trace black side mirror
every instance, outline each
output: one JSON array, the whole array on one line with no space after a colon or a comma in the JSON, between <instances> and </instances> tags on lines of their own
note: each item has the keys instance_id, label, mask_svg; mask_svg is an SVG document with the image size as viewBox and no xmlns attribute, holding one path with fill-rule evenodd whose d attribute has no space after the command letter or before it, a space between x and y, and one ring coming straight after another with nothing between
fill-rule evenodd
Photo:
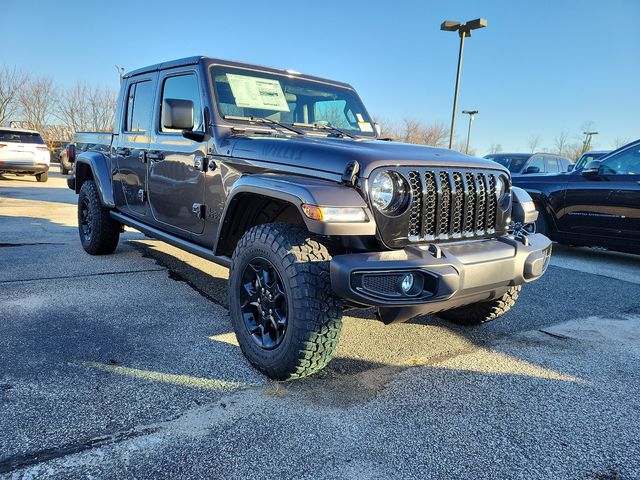
<instances>
[{"instance_id":1,"label":"black side mirror","mask_svg":"<svg viewBox=\"0 0 640 480\"><path fill-rule=\"evenodd\" d=\"M575 166L575 164L569 164L567 168L567 172L570 172L574 170Z\"/></svg>"},{"instance_id":2,"label":"black side mirror","mask_svg":"<svg viewBox=\"0 0 640 480\"><path fill-rule=\"evenodd\" d=\"M193 130L194 124L194 105L191 100L181 99L165 99L163 102L163 127L176 130L185 130L189 131Z\"/></svg>"},{"instance_id":3,"label":"black side mirror","mask_svg":"<svg viewBox=\"0 0 640 480\"><path fill-rule=\"evenodd\" d=\"M527 167L524 173L525 174L535 174L540 173L540 168L536 166L531 166Z\"/></svg>"},{"instance_id":4,"label":"black side mirror","mask_svg":"<svg viewBox=\"0 0 640 480\"><path fill-rule=\"evenodd\" d=\"M585 176L597 176L599 173L602 163L598 160L593 160L587 164L583 169L581 173Z\"/></svg>"}]
</instances>

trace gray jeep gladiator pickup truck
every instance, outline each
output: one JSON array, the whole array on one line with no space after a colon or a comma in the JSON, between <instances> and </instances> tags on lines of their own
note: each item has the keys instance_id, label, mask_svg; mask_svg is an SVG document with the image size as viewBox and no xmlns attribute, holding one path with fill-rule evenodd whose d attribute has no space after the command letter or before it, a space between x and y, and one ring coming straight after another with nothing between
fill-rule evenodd
<instances>
[{"instance_id":1,"label":"gray jeep gladiator pickup truck","mask_svg":"<svg viewBox=\"0 0 640 480\"><path fill-rule=\"evenodd\" d=\"M545 272L551 252L551 242L540 233L527 236L509 232L510 224L528 224L536 219L535 207L525 192L512 187L508 170L496 163L447 150L378 140L378 130L352 86L295 72L194 56L128 72L122 80L114 134L107 151L89 151L78 154L68 185L77 192L79 233L83 249L93 255L114 253L124 225L229 268L230 318L243 353L258 370L275 379L289 379L309 375L326 366L338 344L343 310L376 307L379 320L387 323L404 321L418 315L432 313L461 324L478 324L500 317L514 304L522 285L538 278Z\"/></svg>"}]
</instances>

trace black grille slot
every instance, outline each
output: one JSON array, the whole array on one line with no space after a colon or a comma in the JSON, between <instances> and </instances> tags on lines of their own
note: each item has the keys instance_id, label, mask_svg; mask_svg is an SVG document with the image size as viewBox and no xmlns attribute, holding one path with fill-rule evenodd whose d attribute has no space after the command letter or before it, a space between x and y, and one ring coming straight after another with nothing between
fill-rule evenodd
<instances>
[{"instance_id":1,"label":"black grille slot","mask_svg":"<svg viewBox=\"0 0 640 480\"><path fill-rule=\"evenodd\" d=\"M449 175L445 172L440 172L439 176L441 193L440 207L439 210L438 235L446 235L449 231L449 224L451 208L451 187L449 183Z\"/></svg>"},{"instance_id":2,"label":"black grille slot","mask_svg":"<svg viewBox=\"0 0 640 480\"><path fill-rule=\"evenodd\" d=\"M454 235L458 235L462 233L463 212L464 206L464 196L465 196L463 180L461 172L454 172L453 177L455 190L453 204L452 222L452 226L451 230Z\"/></svg>"},{"instance_id":3,"label":"black grille slot","mask_svg":"<svg viewBox=\"0 0 640 480\"><path fill-rule=\"evenodd\" d=\"M496 226L496 210L497 206L496 187L496 179L494 175L488 175L489 184L489 188L487 206L487 230L494 231Z\"/></svg>"},{"instance_id":4,"label":"black grille slot","mask_svg":"<svg viewBox=\"0 0 640 480\"><path fill-rule=\"evenodd\" d=\"M484 175L480 173L476 175L478 191L477 189L476 226L476 231L481 231L485 230L485 225L486 217L485 219L486 209L486 186L484 180Z\"/></svg>"},{"instance_id":5,"label":"black grille slot","mask_svg":"<svg viewBox=\"0 0 640 480\"><path fill-rule=\"evenodd\" d=\"M423 237L428 237L433 238L436 233L436 222L437 190L435 176L434 172L425 172L425 186L423 194L424 199L423 204Z\"/></svg>"},{"instance_id":6,"label":"black grille slot","mask_svg":"<svg viewBox=\"0 0 640 480\"><path fill-rule=\"evenodd\" d=\"M409 212L409 227L408 234L410 238L419 237L421 230L420 231L422 212L422 186L420 180L420 172L411 171L409 174L409 182L412 194L412 199Z\"/></svg>"},{"instance_id":7,"label":"black grille slot","mask_svg":"<svg viewBox=\"0 0 640 480\"><path fill-rule=\"evenodd\" d=\"M495 233L497 225L498 206L497 191L497 182L501 181L498 174L488 171L470 171L462 169L457 171L447 170L426 171L422 170L409 171L407 174L412 193L412 199L409 207L408 238L411 242L481 237Z\"/></svg>"}]
</instances>

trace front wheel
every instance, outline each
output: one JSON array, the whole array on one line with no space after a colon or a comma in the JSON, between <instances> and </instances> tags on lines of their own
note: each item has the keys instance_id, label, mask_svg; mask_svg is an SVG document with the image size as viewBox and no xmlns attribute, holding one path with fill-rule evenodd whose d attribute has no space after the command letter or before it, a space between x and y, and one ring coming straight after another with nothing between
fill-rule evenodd
<instances>
[{"instance_id":1,"label":"front wheel","mask_svg":"<svg viewBox=\"0 0 640 480\"><path fill-rule=\"evenodd\" d=\"M311 238L306 229L286 224L266 224L253 227L245 233L234 250L229 278L230 316L241 349L250 362L261 372L273 379L286 380L307 376L321 370L330 360L338 344L342 321L342 305L332 292L329 274L329 262L331 258L324 245Z\"/></svg>"},{"instance_id":2,"label":"front wheel","mask_svg":"<svg viewBox=\"0 0 640 480\"><path fill-rule=\"evenodd\" d=\"M469 326L482 324L497 319L506 313L515 303L521 290L521 286L513 286L502 296L490 301L477 303L441 312L437 314L439 317L457 324Z\"/></svg>"},{"instance_id":3,"label":"front wheel","mask_svg":"<svg viewBox=\"0 0 640 480\"><path fill-rule=\"evenodd\" d=\"M114 252L118 244L120 232L120 224L111 218L109 209L103 207L97 187L93 180L88 180L83 183L78 196L78 223L79 233L82 245L85 251L92 255L99 255L110 254Z\"/></svg>"}]
</instances>

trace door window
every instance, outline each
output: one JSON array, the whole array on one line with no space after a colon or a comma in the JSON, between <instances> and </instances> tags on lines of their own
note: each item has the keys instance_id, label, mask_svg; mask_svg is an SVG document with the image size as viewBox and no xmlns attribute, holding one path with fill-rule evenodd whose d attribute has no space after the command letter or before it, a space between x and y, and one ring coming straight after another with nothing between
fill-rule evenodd
<instances>
[{"instance_id":1,"label":"door window","mask_svg":"<svg viewBox=\"0 0 640 480\"><path fill-rule=\"evenodd\" d=\"M532 158L529 162L526 167L527 169L530 167L538 167L539 169L539 173L545 173L544 157L540 156L537 156Z\"/></svg>"},{"instance_id":2,"label":"door window","mask_svg":"<svg viewBox=\"0 0 640 480\"><path fill-rule=\"evenodd\" d=\"M203 130L202 113L198 83L195 73L177 76L169 77L165 79L163 86L161 109L164 109L164 100L168 98L173 99L191 100L194 105L194 130L199 131ZM167 128L162 125L163 112L161 110L159 119L161 132L178 132L179 130Z\"/></svg>"},{"instance_id":3,"label":"door window","mask_svg":"<svg viewBox=\"0 0 640 480\"><path fill-rule=\"evenodd\" d=\"M605 161L602 167L602 173L606 175L640 175L640 144L637 144L617 154Z\"/></svg>"},{"instance_id":4,"label":"door window","mask_svg":"<svg viewBox=\"0 0 640 480\"><path fill-rule=\"evenodd\" d=\"M131 84L129 90L125 131L130 132L145 132L149 130L153 106L153 94L151 81L144 81Z\"/></svg>"},{"instance_id":5,"label":"door window","mask_svg":"<svg viewBox=\"0 0 640 480\"><path fill-rule=\"evenodd\" d=\"M545 157L546 162L545 173L558 173L562 171L560 167L560 163L558 158L556 157Z\"/></svg>"}]
</instances>

